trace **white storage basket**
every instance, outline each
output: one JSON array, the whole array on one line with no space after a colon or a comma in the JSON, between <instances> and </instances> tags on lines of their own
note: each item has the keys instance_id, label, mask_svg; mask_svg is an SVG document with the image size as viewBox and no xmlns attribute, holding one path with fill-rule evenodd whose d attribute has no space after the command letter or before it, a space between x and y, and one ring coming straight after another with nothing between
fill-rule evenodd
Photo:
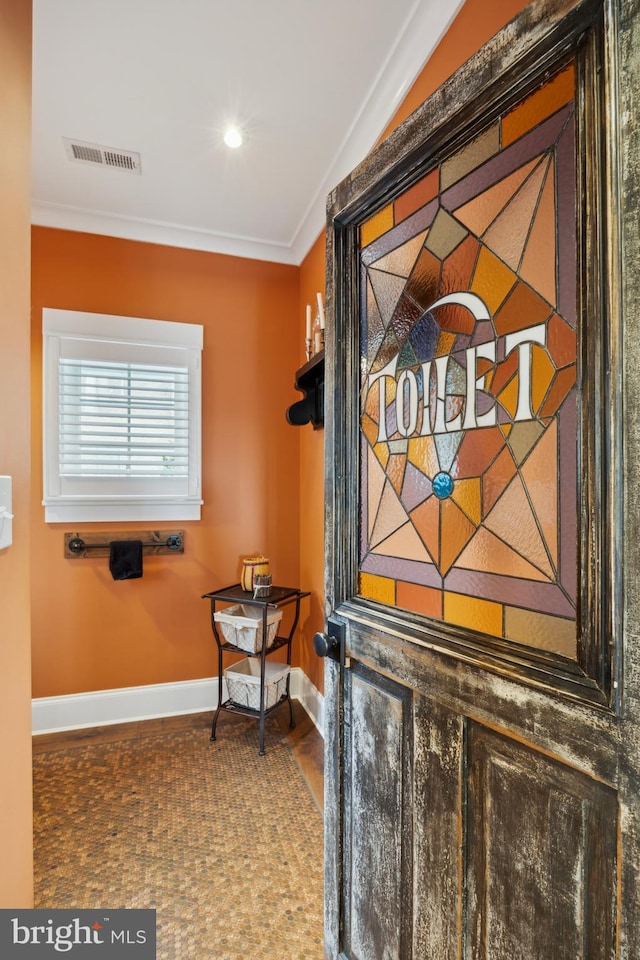
<instances>
[{"instance_id":1,"label":"white storage basket","mask_svg":"<svg viewBox=\"0 0 640 960\"><path fill-rule=\"evenodd\" d=\"M230 699L236 704L260 711L260 672L261 660L246 658L225 669L224 674ZM289 665L278 662L265 661L264 709L268 709L276 704L286 692L286 683L290 669Z\"/></svg>"},{"instance_id":2,"label":"white storage basket","mask_svg":"<svg viewBox=\"0 0 640 960\"><path fill-rule=\"evenodd\" d=\"M256 653L262 650L263 638L263 608L249 605L236 604L214 614L214 619L219 626L226 641L249 653ZM273 645L283 614L282 610L275 609L267 611L267 648Z\"/></svg>"}]
</instances>

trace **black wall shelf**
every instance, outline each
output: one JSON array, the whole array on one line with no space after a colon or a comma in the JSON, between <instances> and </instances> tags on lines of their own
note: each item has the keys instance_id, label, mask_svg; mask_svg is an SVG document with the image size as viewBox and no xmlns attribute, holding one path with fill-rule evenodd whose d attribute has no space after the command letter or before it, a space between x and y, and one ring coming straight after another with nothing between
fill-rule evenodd
<instances>
[{"instance_id":1,"label":"black wall shelf","mask_svg":"<svg viewBox=\"0 0 640 960\"><path fill-rule=\"evenodd\" d=\"M303 393L304 397L289 407L286 413L287 419L290 424L300 426L311 423L316 430L324 425L324 375L325 367L323 349L301 368L296 373L295 388Z\"/></svg>"}]
</instances>

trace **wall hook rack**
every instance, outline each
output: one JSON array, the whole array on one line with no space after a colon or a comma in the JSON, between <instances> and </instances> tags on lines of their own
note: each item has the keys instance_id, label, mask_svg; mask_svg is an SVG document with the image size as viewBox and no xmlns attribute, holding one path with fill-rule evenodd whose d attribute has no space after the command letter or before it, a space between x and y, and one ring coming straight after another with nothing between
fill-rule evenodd
<instances>
[{"instance_id":1,"label":"wall hook rack","mask_svg":"<svg viewBox=\"0 0 640 960\"><path fill-rule=\"evenodd\" d=\"M158 531L145 530L143 531L129 531L86 533L65 533L64 553L66 558L70 559L77 558L109 556L111 542L117 540L139 540L143 543L143 555L163 555L179 553L184 553L184 530Z\"/></svg>"}]
</instances>

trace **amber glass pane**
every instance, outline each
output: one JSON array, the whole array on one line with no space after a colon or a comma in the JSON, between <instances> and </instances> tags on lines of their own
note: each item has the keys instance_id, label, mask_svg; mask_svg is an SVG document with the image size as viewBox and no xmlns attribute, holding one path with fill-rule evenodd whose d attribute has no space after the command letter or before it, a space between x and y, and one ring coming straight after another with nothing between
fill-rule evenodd
<instances>
[{"instance_id":1,"label":"amber glass pane","mask_svg":"<svg viewBox=\"0 0 640 960\"><path fill-rule=\"evenodd\" d=\"M569 66L552 80L544 85L521 104L508 113L503 119L502 126L502 144L504 148L573 99L575 79L573 66Z\"/></svg>"},{"instance_id":2,"label":"amber glass pane","mask_svg":"<svg viewBox=\"0 0 640 960\"><path fill-rule=\"evenodd\" d=\"M576 395L575 238L576 178L573 145L573 68L558 74L362 225L360 235L365 295L362 299L361 514L360 594L379 603L398 606L457 627L574 657L576 653Z\"/></svg>"},{"instance_id":3,"label":"amber glass pane","mask_svg":"<svg viewBox=\"0 0 640 960\"><path fill-rule=\"evenodd\" d=\"M389 206L384 209L375 215L362 225L361 232L362 247L368 245L384 233L388 231L393 225L393 207Z\"/></svg>"}]
</instances>

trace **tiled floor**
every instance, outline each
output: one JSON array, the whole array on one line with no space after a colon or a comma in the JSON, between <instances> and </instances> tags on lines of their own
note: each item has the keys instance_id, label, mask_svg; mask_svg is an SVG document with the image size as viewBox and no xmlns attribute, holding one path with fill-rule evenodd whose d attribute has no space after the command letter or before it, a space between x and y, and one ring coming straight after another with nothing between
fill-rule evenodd
<instances>
[{"instance_id":1,"label":"tiled floor","mask_svg":"<svg viewBox=\"0 0 640 960\"><path fill-rule=\"evenodd\" d=\"M296 703L296 729L289 730L287 710L279 710L267 721L266 755L259 758L256 722L222 713L216 743L209 742L210 713L34 738L36 907L156 907L159 959L167 960L322 960L322 740L306 715Z\"/></svg>"}]
</instances>

